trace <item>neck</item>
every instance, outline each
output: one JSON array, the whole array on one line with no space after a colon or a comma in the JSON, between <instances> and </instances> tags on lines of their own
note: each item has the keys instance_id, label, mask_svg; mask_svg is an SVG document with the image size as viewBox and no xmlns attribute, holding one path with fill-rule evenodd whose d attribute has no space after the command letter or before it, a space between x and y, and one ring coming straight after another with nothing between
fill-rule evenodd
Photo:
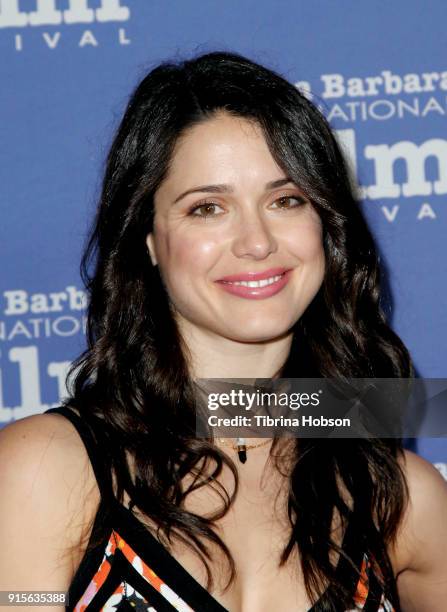
<instances>
[{"instance_id":1,"label":"neck","mask_svg":"<svg viewBox=\"0 0 447 612\"><path fill-rule=\"evenodd\" d=\"M244 378L248 379L267 378L273 378L278 375L288 356L292 341L292 333L264 342L243 343L212 334L208 331L186 325L181 327L181 333L185 344L190 354L188 359L191 364L194 378Z\"/></svg>"}]
</instances>

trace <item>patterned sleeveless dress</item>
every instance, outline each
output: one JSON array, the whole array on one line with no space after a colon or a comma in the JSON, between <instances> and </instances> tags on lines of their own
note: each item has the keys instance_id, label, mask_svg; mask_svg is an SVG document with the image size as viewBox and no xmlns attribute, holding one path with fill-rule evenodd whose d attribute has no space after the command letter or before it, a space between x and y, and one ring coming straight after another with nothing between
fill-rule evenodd
<instances>
[{"instance_id":1,"label":"patterned sleeveless dress","mask_svg":"<svg viewBox=\"0 0 447 612\"><path fill-rule=\"evenodd\" d=\"M189 573L182 566L132 512L110 494L111 482L105 466L98 433L94 434L91 426L68 407L51 408L45 412L60 414L70 420L81 438L88 454L99 488L101 499L95 518L88 548L76 572L69 589L67 609L77 612L103 610L107 611L168 612L232 612L224 607ZM372 571L369 559L358 547L358 538L349 524L344 535L342 546L359 568L364 580L361 580L344 558L340 557L336 570L338 576L351 590L354 606L349 610L340 610L340 612L397 612L383 593L378 579ZM107 533L99 544L90 549L93 536L97 528L105 523ZM327 608L320 606L321 598L308 612L319 612Z\"/></svg>"}]
</instances>

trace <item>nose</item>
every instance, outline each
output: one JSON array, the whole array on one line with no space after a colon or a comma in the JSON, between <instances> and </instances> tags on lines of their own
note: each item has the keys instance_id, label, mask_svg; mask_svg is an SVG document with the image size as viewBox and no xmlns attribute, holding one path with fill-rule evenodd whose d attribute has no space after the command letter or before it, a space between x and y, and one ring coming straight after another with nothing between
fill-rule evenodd
<instances>
[{"instance_id":1,"label":"nose","mask_svg":"<svg viewBox=\"0 0 447 612\"><path fill-rule=\"evenodd\" d=\"M241 258L262 259L266 258L270 254L276 252L277 248L277 242L266 219L257 211L245 215L238 220L232 247L233 254L237 257Z\"/></svg>"}]
</instances>

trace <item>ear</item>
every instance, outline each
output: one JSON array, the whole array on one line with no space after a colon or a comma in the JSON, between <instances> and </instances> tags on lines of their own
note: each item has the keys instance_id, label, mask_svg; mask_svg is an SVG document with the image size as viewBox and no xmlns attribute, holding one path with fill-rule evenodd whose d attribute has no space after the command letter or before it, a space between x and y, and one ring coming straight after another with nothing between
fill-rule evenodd
<instances>
[{"instance_id":1,"label":"ear","mask_svg":"<svg viewBox=\"0 0 447 612\"><path fill-rule=\"evenodd\" d=\"M153 235L152 233L149 233L146 239L146 243L151 260L153 266L155 266L158 264L157 259L155 253L155 249Z\"/></svg>"}]
</instances>

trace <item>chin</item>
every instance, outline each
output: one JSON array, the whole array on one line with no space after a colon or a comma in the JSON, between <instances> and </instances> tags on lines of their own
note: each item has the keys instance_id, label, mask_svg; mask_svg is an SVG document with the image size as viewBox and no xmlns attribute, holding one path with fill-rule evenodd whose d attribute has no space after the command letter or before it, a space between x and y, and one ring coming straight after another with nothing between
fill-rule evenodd
<instances>
[{"instance_id":1,"label":"chin","mask_svg":"<svg viewBox=\"0 0 447 612\"><path fill-rule=\"evenodd\" d=\"M286 327L284 325L272 325L270 320L270 324L262 325L243 325L227 330L227 337L237 342L254 343L273 341L285 336L290 332L292 325Z\"/></svg>"}]
</instances>

